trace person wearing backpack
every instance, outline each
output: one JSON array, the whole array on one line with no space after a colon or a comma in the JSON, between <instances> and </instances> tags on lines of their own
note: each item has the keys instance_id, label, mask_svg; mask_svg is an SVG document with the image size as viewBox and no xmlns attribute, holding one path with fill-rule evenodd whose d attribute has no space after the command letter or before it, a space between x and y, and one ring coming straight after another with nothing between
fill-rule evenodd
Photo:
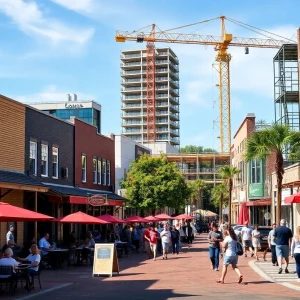
<instances>
[{"instance_id":1,"label":"person wearing backpack","mask_svg":"<svg viewBox=\"0 0 300 300\"><path fill-rule=\"evenodd\" d=\"M243 276L237 266L238 260L238 254L241 255L241 254L236 252L240 252L240 244L238 244L237 237L232 227L229 227L228 230L224 231L224 236L225 236L224 240L222 244L222 247L226 249L225 254L224 261L224 265L223 265L221 278L215 281L218 283L224 284L224 282L227 272L228 266L231 264L233 268L238 275L238 283L240 284L243 280Z\"/></svg>"}]
</instances>

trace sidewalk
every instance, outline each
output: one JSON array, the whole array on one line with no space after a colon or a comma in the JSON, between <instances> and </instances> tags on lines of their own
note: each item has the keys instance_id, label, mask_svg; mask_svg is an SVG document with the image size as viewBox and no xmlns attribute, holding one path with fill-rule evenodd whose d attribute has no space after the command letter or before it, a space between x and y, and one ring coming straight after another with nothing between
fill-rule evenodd
<instances>
[{"instance_id":1,"label":"sidewalk","mask_svg":"<svg viewBox=\"0 0 300 300\"><path fill-rule=\"evenodd\" d=\"M218 284L214 281L219 278L222 273L211 270L211 265L208 255L207 235L196 236L195 242L190 250L185 247L179 255L169 254L168 260L163 260L160 255L156 261L149 260L144 253L132 253L127 257L119 259L120 274L111 278L105 277L92 277L92 267L67 267L57 270L45 270L41 276L43 288L41 292L38 288L34 293L25 293L19 289L15 299L23 300L27 299L60 300L71 299L75 300L80 299L98 300L100 298L107 300L153 300L179 299L183 300L210 299L237 299L250 300L254 299L269 300L281 300L283 295L288 299L299 299L299 292L265 279L256 273L248 264L253 259L239 257L239 266L244 277L244 283L238 284L236 274L230 267L224 284ZM1 299L13 299L6 294L7 298L0 295Z\"/></svg>"}]
</instances>

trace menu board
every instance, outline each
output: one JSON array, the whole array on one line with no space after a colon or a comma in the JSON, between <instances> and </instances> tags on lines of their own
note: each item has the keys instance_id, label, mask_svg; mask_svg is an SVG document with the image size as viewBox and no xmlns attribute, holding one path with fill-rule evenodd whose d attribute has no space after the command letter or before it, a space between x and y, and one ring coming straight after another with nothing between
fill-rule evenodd
<instances>
[{"instance_id":1,"label":"menu board","mask_svg":"<svg viewBox=\"0 0 300 300\"><path fill-rule=\"evenodd\" d=\"M116 249L115 244L95 244L94 259L93 272L93 276L98 275L107 275L112 276L114 272L115 273L119 273L119 269L117 253Z\"/></svg>"}]
</instances>

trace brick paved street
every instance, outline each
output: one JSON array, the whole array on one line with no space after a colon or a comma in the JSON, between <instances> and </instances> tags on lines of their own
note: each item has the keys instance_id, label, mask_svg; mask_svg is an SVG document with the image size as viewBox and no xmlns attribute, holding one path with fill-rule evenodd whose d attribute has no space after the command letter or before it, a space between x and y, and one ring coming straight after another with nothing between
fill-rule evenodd
<instances>
[{"instance_id":1,"label":"brick paved street","mask_svg":"<svg viewBox=\"0 0 300 300\"><path fill-rule=\"evenodd\" d=\"M177 256L170 255L168 261L163 261L160 256L157 261L147 260L144 254L132 254L119 260L121 274L111 278L100 277L92 278L91 273L91 267L66 267L58 271L50 270L44 271L42 275L43 291L41 296L39 288L33 293L20 293L20 288L14 299L41 299L46 300L51 299L117 299L191 299L206 299L210 298L217 299L238 299L242 296L244 300L251 299L284 299L299 299L299 291L293 290L276 283L269 282L258 275L248 264L250 258L240 258L240 267L244 277L244 283L239 286L236 282L236 274L230 269L224 285L215 283L215 279L219 277L221 272L211 271L207 250L206 235L197 238L191 250L185 249ZM58 288L52 291L54 287Z\"/></svg>"}]
</instances>

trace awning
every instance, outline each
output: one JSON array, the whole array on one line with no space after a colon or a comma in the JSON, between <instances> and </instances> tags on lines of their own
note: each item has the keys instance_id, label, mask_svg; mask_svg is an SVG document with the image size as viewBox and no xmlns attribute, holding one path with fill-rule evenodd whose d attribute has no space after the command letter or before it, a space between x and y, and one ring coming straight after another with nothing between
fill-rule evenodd
<instances>
[{"instance_id":1,"label":"awning","mask_svg":"<svg viewBox=\"0 0 300 300\"><path fill-rule=\"evenodd\" d=\"M249 209L246 207L246 203L244 201L240 206L240 208L238 220L237 224L242 225L246 224L245 223L245 222L249 222Z\"/></svg>"},{"instance_id":2,"label":"awning","mask_svg":"<svg viewBox=\"0 0 300 300\"><path fill-rule=\"evenodd\" d=\"M23 173L19 172L4 170L0 170L0 188L10 189L15 190L15 189L20 190L34 191L41 192L46 192L50 189L49 188L41 183L38 179L31 177Z\"/></svg>"},{"instance_id":3,"label":"awning","mask_svg":"<svg viewBox=\"0 0 300 300\"><path fill-rule=\"evenodd\" d=\"M286 197L285 196L284 202L285 204L300 203L300 192L298 193L297 193L293 195Z\"/></svg>"},{"instance_id":4,"label":"awning","mask_svg":"<svg viewBox=\"0 0 300 300\"><path fill-rule=\"evenodd\" d=\"M267 198L265 199L255 200L246 202L246 206L270 206L271 204L271 198Z\"/></svg>"},{"instance_id":5,"label":"awning","mask_svg":"<svg viewBox=\"0 0 300 300\"><path fill-rule=\"evenodd\" d=\"M107 198L106 206L122 206L127 199L116 194L108 191L98 190L100 191L94 190L77 188L72 186L67 186L53 185L47 184L50 189L50 195L51 193L50 200L51 202L60 203L63 201L67 203L76 204L82 204L89 205L88 197L96 195L101 195Z\"/></svg>"}]
</instances>

